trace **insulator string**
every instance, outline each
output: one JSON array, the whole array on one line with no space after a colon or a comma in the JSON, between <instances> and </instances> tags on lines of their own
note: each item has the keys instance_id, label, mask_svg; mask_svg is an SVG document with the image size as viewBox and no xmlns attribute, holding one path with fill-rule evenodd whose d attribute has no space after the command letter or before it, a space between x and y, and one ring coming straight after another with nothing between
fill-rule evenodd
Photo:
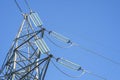
<instances>
[{"instance_id":1,"label":"insulator string","mask_svg":"<svg viewBox=\"0 0 120 80\"><path fill-rule=\"evenodd\" d=\"M54 45L57 47L62 48L69 48L73 46L73 44L71 44L68 46L61 46L57 44L53 41L46 35L45 35L48 40Z\"/></svg>"},{"instance_id":2,"label":"insulator string","mask_svg":"<svg viewBox=\"0 0 120 80\"><path fill-rule=\"evenodd\" d=\"M62 70L51 60L51 61L55 68L63 74L69 77L74 78L78 78L82 77L85 73L86 72L82 72L81 75L77 76L69 75L71 74L66 73Z\"/></svg>"},{"instance_id":3,"label":"insulator string","mask_svg":"<svg viewBox=\"0 0 120 80\"><path fill-rule=\"evenodd\" d=\"M74 76L67 73L66 73L62 70L51 60L51 61L55 68L63 74L69 77L74 78L78 78L82 77L85 73L87 73L93 76L101 79L102 80L108 80L106 78L98 75L89 71L82 69L82 73L78 76Z\"/></svg>"}]
</instances>

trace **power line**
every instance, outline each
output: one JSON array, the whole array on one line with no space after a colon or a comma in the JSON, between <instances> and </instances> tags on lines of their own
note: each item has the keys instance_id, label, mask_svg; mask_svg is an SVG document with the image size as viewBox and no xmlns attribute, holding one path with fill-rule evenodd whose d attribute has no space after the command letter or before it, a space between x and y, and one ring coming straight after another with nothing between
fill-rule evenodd
<instances>
[{"instance_id":1,"label":"power line","mask_svg":"<svg viewBox=\"0 0 120 80\"><path fill-rule=\"evenodd\" d=\"M17 0L14 0L15 3L20 12L23 13L23 11L19 4L18 4ZM29 2L28 4L27 0L24 0L25 3L29 10L32 11L32 9L30 7Z\"/></svg>"},{"instance_id":2,"label":"power line","mask_svg":"<svg viewBox=\"0 0 120 80\"><path fill-rule=\"evenodd\" d=\"M29 4L27 0L23 0L25 1L25 3L30 11L32 11L32 9L31 9Z\"/></svg>"},{"instance_id":3,"label":"power line","mask_svg":"<svg viewBox=\"0 0 120 80\"><path fill-rule=\"evenodd\" d=\"M17 1L18 0L14 0L15 3L20 12L23 13L23 12L20 6Z\"/></svg>"},{"instance_id":4,"label":"power line","mask_svg":"<svg viewBox=\"0 0 120 80\"><path fill-rule=\"evenodd\" d=\"M120 63L115 61L114 60L103 55L99 53L89 49L82 46L78 44L77 45L78 47L90 53L98 56L114 64L120 65Z\"/></svg>"},{"instance_id":5,"label":"power line","mask_svg":"<svg viewBox=\"0 0 120 80\"><path fill-rule=\"evenodd\" d=\"M85 72L91 75L101 79L104 80L108 80L106 78L98 75L89 71L85 70Z\"/></svg>"}]
</instances>

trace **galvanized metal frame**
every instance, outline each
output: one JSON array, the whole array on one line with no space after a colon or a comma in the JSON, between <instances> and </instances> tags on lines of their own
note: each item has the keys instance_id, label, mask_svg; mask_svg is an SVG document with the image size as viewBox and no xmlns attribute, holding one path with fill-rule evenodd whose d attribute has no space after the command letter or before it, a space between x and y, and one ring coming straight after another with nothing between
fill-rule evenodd
<instances>
[{"instance_id":1,"label":"galvanized metal frame","mask_svg":"<svg viewBox=\"0 0 120 80\"><path fill-rule=\"evenodd\" d=\"M43 38L44 29L39 27L35 27L31 20L30 21L29 15L31 14L23 14L24 18L21 25L17 35L16 34L16 38L15 38L13 43L12 46L7 54L6 58L3 64L2 69L0 72L0 79L9 80L44 80L45 78L46 72L48 68L49 63L51 58L51 55L45 54L41 54L41 53L38 49L34 42L36 40L34 39ZM42 57L42 55L46 55L46 57Z\"/></svg>"}]
</instances>

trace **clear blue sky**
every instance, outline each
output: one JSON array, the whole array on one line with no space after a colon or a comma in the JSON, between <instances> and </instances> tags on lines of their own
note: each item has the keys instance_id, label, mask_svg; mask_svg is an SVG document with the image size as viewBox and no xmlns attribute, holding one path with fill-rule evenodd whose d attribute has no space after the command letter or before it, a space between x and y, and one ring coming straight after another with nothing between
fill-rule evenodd
<instances>
[{"instance_id":1,"label":"clear blue sky","mask_svg":"<svg viewBox=\"0 0 120 80\"><path fill-rule=\"evenodd\" d=\"M95 51L118 62L120 62L120 1L118 0L29 0L31 6L33 10L38 12L43 22L45 27L48 29L53 30L62 34L68 37L73 41L87 48ZM56 47L52 45L53 46L50 46L51 52L52 53L56 56L65 58L79 64L84 68L106 78L108 79L106 80L120 80L120 65L117 65L110 62L97 56L77 47L72 47L68 49L61 49ZM22 19L22 17L16 6L14 2L14 0L0 0L0 67L9 49L21 23ZM102 80L88 74L83 75L81 78L76 79L67 77L58 71L57 70L51 63L46 76L46 80ZM57 65L61 68L71 74L76 75L80 75L76 73L76 72L68 70L60 65ZM21 4L23 3L22 0L21 1L20 5ZM48 43L48 45L51 45L51 43ZM23 6L24 10L26 9Z\"/></svg>"}]
</instances>

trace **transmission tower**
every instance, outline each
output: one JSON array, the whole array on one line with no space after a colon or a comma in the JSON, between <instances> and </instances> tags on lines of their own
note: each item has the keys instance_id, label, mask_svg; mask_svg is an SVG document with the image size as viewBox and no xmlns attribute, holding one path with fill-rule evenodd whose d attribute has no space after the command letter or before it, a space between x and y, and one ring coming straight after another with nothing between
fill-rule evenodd
<instances>
[{"instance_id":1,"label":"transmission tower","mask_svg":"<svg viewBox=\"0 0 120 80\"><path fill-rule=\"evenodd\" d=\"M58 47L65 48L71 47L73 44L73 43L70 39L65 37L58 33L54 31L50 31L44 28L41 20L39 17L38 13L33 11L29 6L29 5L26 0L25 1L26 4L30 10L30 12L26 13L24 13L19 5L16 0L15 1L15 2L21 13L22 13L23 19L17 34L10 49L9 50L5 59L3 63L2 67L0 71L0 80L44 80L45 78L46 73L50 62L51 62L52 62L55 67L64 74L70 77L72 77L72 76L67 74L58 68L53 61L51 61L51 58L55 60L57 62L67 67L76 71L81 71L81 76L86 72L91 74L91 73L85 70L79 65L67 60L63 58L57 58L51 54L50 55L50 50L46 43L44 39L45 34L47 34L62 42L66 43L70 46L64 47L66 46L59 46L52 41L49 37L47 37L48 39L49 40ZM102 79L104 79L103 78L92 73L93 75L98 77Z\"/></svg>"},{"instance_id":2,"label":"transmission tower","mask_svg":"<svg viewBox=\"0 0 120 80\"><path fill-rule=\"evenodd\" d=\"M3 66L2 67L2 71L1 71L4 78L2 79L9 80L36 80L41 79L39 80L44 80L44 77L48 67L50 60L52 56L48 54L49 52L49 49L47 48L40 48L46 50L41 51L37 48L40 47L45 46L47 46L46 45L43 39L44 28L39 28L41 27L41 23L38 23L39 27L36 27L32 26L31 19L34 19L31 17L36 17L36 13L32 13L32 12L29 14L24 14L23 16L24 18L21 25L17 35L15 39L11 48L8 53ZM41 57L41 54L47 54L45 58ZM38 46L38 47L36 46L38 43ZM39 44L40 44L42 45L39 46ZM38 66L43 65L40 67ZM37 19L39 18L34 18Z\"/></svg>"}]
</instances>

